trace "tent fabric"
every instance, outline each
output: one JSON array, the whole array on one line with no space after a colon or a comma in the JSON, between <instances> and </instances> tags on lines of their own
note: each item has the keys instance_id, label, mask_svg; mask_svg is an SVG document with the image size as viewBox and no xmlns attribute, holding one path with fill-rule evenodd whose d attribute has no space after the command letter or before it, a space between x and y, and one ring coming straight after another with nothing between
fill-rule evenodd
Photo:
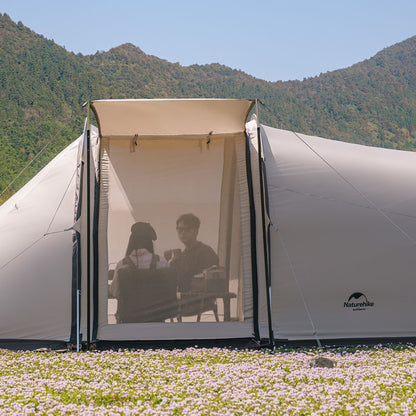
<instances>
[{"instance_id":1,"label":"tent fabric","mask_svg":"<svg viewBox=\"0 0 416 416\"><path fill-rule=\"evenodd\" d=\"M88 126L86 121L80 142L77 159L78 163L77 178L77 187L75 191L75 195L74 218L76 221L74 228L79 234L74 242L74 246L75 254L73 260L73 286L72 331L71 341L75 342L75 335L73 331L77 323L76 321L79 317L80 332L80 336L85 338L87 333L87 312L88 298L87 273L88 269L87 264L88 227L87 220L87 205L88 201L87 190L87 141L88 133L90 137L90 236L94 236L95 226L95 216L96 195L95 195L97 183L99 179L99 158L100 140L97 127L90 125ZM93 283L94 265L94 237L91 237L90 248L90 278ZM79 305L80 317L77 316L77 299L75 298L77 289L80 289L80 296ZM94 286L91 282L90 295L90 305L93 305L93 296ZM90 312L90 327L92 327L94 315Z\"/></svg>"},{"instance_id":2,"label":"tent fabric","mask_svg":"<svg viewBox=\"0 0 416 416\"><path fill-rule=\"evenodd\" d=\"M268 338L269 334L269 325L267 313L267 296L269 296L265 275L265 260L264 253L263 236L262 232L263 228L261 212L262 212L261 199L261 187L259 175L259 165L257 121L255 118L246 123L246 132L248 139L248 144L250 151L250 168L252 180L253 196L254 225L255 235L255 243L254 245L256 253L255 258L255 272L257 276L257 312L259 328L258 329L259 333L258 336L262 339Z\"/></svg>"},{"instance_id":3,"label":"tent fabric","mask_svg":"<svg viewBox=\"0 0 416 416\"><path fill-rule=\"evenodd\" d=\"M264 147L270 205L271 229L272 298L274 331L277 338L292 339L386 337L404 337L415 336L413 291L415 287L416 196L414 190L416 175L416 153L368 147L298 134L263 126Z\"/></svg>"},{"instance_id":4,"label":"tent fabric","mask_svg":"<svg viewBox=\"0 0 416 416\"><path fill-rule=\"evenodd\" d=\"M91 107L95 113L99 126L101 138L118 137L122 138L145 137L176 136L186 137L199 136L207 137L211 136L236 134L245 132L245 124L247 116L253 104L253 100L209 99L172 99L146 100L100 100L91 102Z\"/></svg>"},{"instance_id":5,"label":"tent fabric","mask_svg":"<svg viewBox=\"0 0 416 416\"><path fill-rule=\"evenodd\" d=\"M80 137L55 158L19 191L0 207L0 311L2 318L0 322L0 339L32 339L69 340L71 320L72 243L77 161Z\"/></svg>"}]
</instances>

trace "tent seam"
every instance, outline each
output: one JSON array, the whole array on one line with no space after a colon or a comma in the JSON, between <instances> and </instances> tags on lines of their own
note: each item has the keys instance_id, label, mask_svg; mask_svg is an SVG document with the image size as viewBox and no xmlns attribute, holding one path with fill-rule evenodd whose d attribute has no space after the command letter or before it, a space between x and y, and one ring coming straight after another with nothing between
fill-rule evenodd
<instances>
[{"instance_id":1,"label":"tent seam","mask_svg":"<svg viewBox=\"0 0 416 416\"><path fill-rule=\"evenodd\" d=\"M315 326L308 306L303 292L298 279L291 259L288 252L282 236L279 230L278 226L276 226L276 230L279 236L279 239L283 248L283 250L287 259L288 260L292 275L294 279L299 293L304 306L305 311L309 320L313 333L312 333L316 340L319 348L322 348L322 346Z\"/></svg>"},{"instance_id":2,"label":"tent seam","mask_svg":"<svg viewBox=\"0 0 416 416\"><path fill-rule=\"evenodd\" d=\"M309 144L298 134L295 132L293 132L303 143L329 167L343 180L349 185L362 197L375 208L377 212L385 218L389 222L411 242L416 247L416 240L411 236L397 224L381 209L372 201L349 180L343 175L333 166Z\"/></svg>"},{"instance_id":3,"label":"tent seam","mask_svg":"<svg viewBox=\"0 0 416 416\"><path fill-rule=\"evenodd\" d=\"M50 227L51 227L54 220L59 210L66 195L73 180L78 169L78 167L76 167L73 173L65 190L60 201L59 202L57 207L48 226L46 231L45 234L46 235L50 234L49 231Z\"/></svg>"}]
</instances>

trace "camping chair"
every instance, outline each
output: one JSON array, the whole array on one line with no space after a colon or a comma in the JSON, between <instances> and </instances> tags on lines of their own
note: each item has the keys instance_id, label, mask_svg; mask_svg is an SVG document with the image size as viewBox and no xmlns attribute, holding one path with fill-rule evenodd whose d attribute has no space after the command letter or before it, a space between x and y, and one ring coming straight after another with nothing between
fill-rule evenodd
<instances>
[{"instance_id":1,"label":"camping chair","mask_svg":"<svg viewBox=\"0 0 416 416\"><path fill-rule=\"evenodd\" d=\"M189 291L180 293L178 319L180 322L182 316L188 316L197 315L197 321L200 321L202 313L208 311L212 311L217 322L219 322L217 299L222 297L224 304L224 319L229 320L229 308L225 307L226 303L233 295L228 292L228 281L227 274L224 267L217 266L213 266L196 275L190 280Z\"/></svg>"},{"instance_id":2,"label":"camping chair","mask_svg":"<svg viewBox=\"0 0 416 416\"><path fill-rule=\"evenodd\" d=\"M197 322L200 322L202 313L209 311L213 311L216 321L219 322L218 310L217 305L216 298L208 294L200 293L185 292L181 292L179 295L178 312L177 317L179 322L181 322L183 316L197 316Z\"/></svg>"},{"instance_id":3,"label":"camping chair","mask_svg":"<svg viewBox=\"0 0 416 416\"><path fill-rule=\"evenodd\" d=\"M118 301L116 317L117 323L162 322L166 319L176 317L178 313L178 303L176 293L176 274L174 270L169 268L157 269L135 269L131 267L123 267L118 270Z\"/></svg>"}]
</instances>

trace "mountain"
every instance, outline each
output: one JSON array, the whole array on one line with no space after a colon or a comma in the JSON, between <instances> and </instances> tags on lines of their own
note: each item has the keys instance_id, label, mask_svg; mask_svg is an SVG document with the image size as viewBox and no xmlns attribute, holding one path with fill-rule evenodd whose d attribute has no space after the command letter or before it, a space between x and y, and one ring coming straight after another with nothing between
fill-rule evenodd
<instances>
[{"instance_id":1,"label":"mountain","mask_svg":"<svg viewBox=\"0 0 416 416\"><path fill-rule=\"evenodd\" d=\"M0 203L16 190L57 153L81 133L85 116L82 103L91 99L124 98L179 98L184 97L259 98L264 105L260 105L260 119L264 124L289 130L357 143L401 149L416 150L416 36L383 50L370 59L356 64L348 68L327 73L300 81L268 82L219 64L183 66L146 54L133 44L125 44L107 51L85 56L73 53L25 27L21 22L14 23L7 14L0 16L0 194L25 165L32 162L26 170L0 198Z\"/></svg>"},{"instance_id":2,"label":"mountain","mask_svg":"<svg viewBox=\"0 0 416 416\"><path fill-rule=\"evenodd\" d=\"M0 202L6 199L73 139L79 136L82 129L84 116L81 110L81 103L91 96L98 96L106 92L98 90L101 82L95 70L83 62L82 58L66 51L61 47L30 30L21 23L16 24L6 15L0 15L0 186L0 194L28 162L34 162L3 196ZM33 158L42 150L42 157Z\"/></svg>"},{"instance_id":3,"label":"mountain","mask_svg":"<svg viewBox=\"0 0 416 416\"><path fill-rule=\"evenodd\" d=\"M282 125L330 138L337 138L353 142L400 149L415 150L416 144L416 36L383 50L371 58L345 69L331 72L299 82L299 81L280 83L280 88L300 101L308 116L296 117L294 127L287 113L282 112Z\"/></svg>"}]
</instances>

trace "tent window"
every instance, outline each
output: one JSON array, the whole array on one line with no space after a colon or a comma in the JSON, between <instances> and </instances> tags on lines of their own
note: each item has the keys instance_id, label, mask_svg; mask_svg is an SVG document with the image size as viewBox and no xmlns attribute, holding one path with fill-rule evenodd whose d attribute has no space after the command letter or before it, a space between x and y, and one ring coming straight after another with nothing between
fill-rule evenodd
<instances>
[{"instance_id":1,"label":"tent window","mask_svg":"<svg viewBox=\"0 0 416 416\"><path fill-rule=\"evenodd\" d=\"M247 190L242 186L241 173L245 170L238 167L238 160L244 148L244 138L216 138L207 143L198 139L170 139L136 140L136 144L126 140L102 141L102 178L104 198L101 203L100 216L106 223L105 247L107 252L106 273L100 273L101 287L104 279L108 280L108 297L101 296L100 303L106 301L107 324L120 324L154 322L219 322L244 320L244 281L251 278L243 270L241 239L241 194Z\"/></svg>"}]
</instances>

